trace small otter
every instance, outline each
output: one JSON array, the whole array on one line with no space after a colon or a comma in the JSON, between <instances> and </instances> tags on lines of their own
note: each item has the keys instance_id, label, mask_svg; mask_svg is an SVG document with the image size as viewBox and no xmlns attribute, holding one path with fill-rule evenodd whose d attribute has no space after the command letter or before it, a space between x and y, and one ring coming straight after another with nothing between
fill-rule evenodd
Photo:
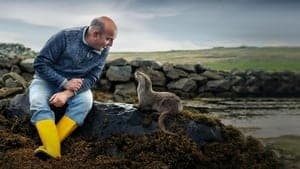
<instances>
[{"instance_id":1,"label":"small otter","mask_svg":"<svg viewBox=\"0 0 300 169\"><path fill-rule=\"evenodd\" d=\"M176 134L166 130L164 122L165 118L169 116L170 115L174 115L181 112L183 106L182 106L180 98L176 95L172 93L168 92L157 92L152 90L152 84L151 80L148 75L145 74L139 71L136 71L134 75L135 75L135 77L138 82L137 92L139 104L138 102L138 108L142 110L154 110L160 113L158 124L162 131L168 134L175 135L177 135Z\"/></svg>"}]
</instances>

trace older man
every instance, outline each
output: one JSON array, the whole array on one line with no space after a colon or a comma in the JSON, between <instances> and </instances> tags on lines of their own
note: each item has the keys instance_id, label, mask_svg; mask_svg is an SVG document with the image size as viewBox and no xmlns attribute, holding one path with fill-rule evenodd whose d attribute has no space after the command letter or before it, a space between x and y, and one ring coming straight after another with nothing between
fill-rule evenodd
<instances>
[{"instance_id":1,"label":"older man","mask_svg":"<svg viewBox=\"0 0 300 169\"><path fill-rule=\"evenodd\" d=\"M57 159L61 159L60 143L68 136L79 126L83 124L85 118L91 109L93 100L92 94L90 89L99 78L109 51L117 34L117 27L113 20L108 17L104 16L93 19L90 25L82 27L66 29L59 32L49 39L36 58L34 62L35 76L29 88L30 110L32 114L31 122L36 126L38 133L43 144L35 150L35 155L39 157L51 157ZM50 105L57 107L67 106L65 114L56 125L54 113L51 109Z\"/></svg>"}]
</instances>

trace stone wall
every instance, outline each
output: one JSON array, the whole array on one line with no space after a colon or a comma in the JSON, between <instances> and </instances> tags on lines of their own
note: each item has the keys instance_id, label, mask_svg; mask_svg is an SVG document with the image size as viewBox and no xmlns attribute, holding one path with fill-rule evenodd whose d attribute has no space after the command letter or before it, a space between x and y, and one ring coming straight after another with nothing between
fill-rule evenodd
<instances>
[{"instance_id":1,"label":"stone wall","mask_svg":"<svg viewBox=\"0 0 300 169\"><path fill-rule=\"evenodd\" d=\"M285 97L300 97L300 73L288 72L276 72L272 73L259 71L235 71L229 72L210 70L199 64L172 64L168 63L162 64L156 61L144 60L134 60L129 62L121 58L109 62L106 64L100 79L95 88L103 91L113 93L115 101L123 101L132 102L136 94L136 88L137 84L133 75L135 71L142 71L149 75L153 82L153 88L157 91L171 91L183 98L204 97ZM32 65L34 58L18 57L18 55L7 57L0 57L0 77L10 72L14 72L21 75L28 83L31 80L33 72ZM16 78L10 76L6 76L0 82L0 87L23 86L16 82Z\"/></svg>"}]
</instances>

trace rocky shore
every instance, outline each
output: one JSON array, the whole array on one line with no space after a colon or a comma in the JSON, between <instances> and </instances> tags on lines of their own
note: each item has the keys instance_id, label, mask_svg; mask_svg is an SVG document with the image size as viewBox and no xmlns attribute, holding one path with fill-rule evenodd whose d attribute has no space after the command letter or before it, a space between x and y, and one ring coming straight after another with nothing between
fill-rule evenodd
<instances>
[{"instance_id":1,"label":"rocky shore","mask_svg":"<svg viewBox=\"0 0 300 169\"><path fill-rule=\"evenodd\" d=\"M95 88L97 90L104 92L113 93L113 101L121 102L134 103L135 101L137 83L133 77L134 72L138 70L147 73L153 82L154 89L160 91L170 91L175 93L185 99L197 97L229 97L233 98L238 97L300 97L300 74L293 72L266 72L249 70L244 72L238 71L227 72L211 70L206 68L200 64L174 64L168 63L162 64L156 61L146 60L134 60L129 62L121 58L106 63L102 75ZM36 53L21 45L15 44L0 44L0 78L1 76L0 85L1 88L15 88L13 89L5 94L14 93L21 90L15 87L22 87L30 82L34 71L32 66ZM6 76L11 72L15 74ZM0 92L0 98L4 96ZM22 82L19 85L16 81Z\"/></svg>"},{"instance_id":2,"label":"rocky shore","mask_svg":"<svg viewBox=\"0 0 300 169\"><path fill-rule=\"evenodd\" d=\"M0 168L10 169L37 168L168 168L181 169L185 168L218 169L276 169L282 167L277 152L270 149L254 137L244 135L236 128L222 124L220 120L198 110L185 108L181 114L167 120L167 127L178 134L178 136L172 136L162 133L157 126L158 114L151 112L141 112L137 110L129 103L136 103L136 82L132 76L135 71L140 70L149 74L153 82L155 90L176 92L181 98L191 98L199 96L225 96L229 97L242 96L300 96L299 73L283 72L272 73L248 71L244 72L221 72L207 69L200 65L161 64L155 61L139 60L128 62L123 59L114 60L106 64L101 78L94 89L95 100L109 100L123 103L103 103L95 101L91 112L86 119L85 124L76 130L62 145L62 161L51 160L42 161L33 156L33 151L40 143L35 129L29 122L30 114L28 106L27 88L33 74L32 64L36 53L21 45L15 44L5 45L0 43L0 152ZM57 120L63 113L64 109L55 109Z\"/></svg>"}]
</instances>

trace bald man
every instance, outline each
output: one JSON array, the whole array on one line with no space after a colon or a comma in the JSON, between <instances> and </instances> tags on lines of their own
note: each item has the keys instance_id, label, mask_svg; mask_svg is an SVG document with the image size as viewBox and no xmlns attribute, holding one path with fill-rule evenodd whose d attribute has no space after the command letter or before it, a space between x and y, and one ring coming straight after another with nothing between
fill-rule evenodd
<instances>
[{"instance_id":1,"label":"bald man","mask_svg":"<svg viewBox=\"0 0 300 169\"><path fill-rule=\"evenodd\" d=\"M108 17L104 16L93 19L89 26L66 29L59 32L51 37L39 53L34 62L35 75L29 89L30 110L32 114L31 122L35 125L43 145L39 147L34 151L35 155L43 159L50 157L57 159L61 159L60 143L74 131L79 126L83 124L84 120L92 107L93 99L90 88L94 85L99 78L110 48L113 44L113 42L117 35L117 27L114 21ZM67 106L66 111L64 115L56 125L54 114L50 107L51 105L57 107Z\"/></svg>"}]
</instances>

